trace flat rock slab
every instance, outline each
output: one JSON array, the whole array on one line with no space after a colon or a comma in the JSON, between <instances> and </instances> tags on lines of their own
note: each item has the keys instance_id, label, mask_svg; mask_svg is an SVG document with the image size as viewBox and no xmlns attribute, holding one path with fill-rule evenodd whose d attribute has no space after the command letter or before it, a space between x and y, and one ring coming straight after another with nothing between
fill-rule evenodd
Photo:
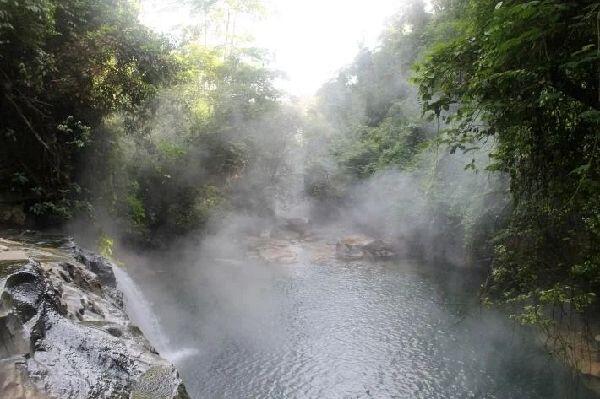
<instances>
[{"instance_id":1,"label":"flat rock slab","mask_svg":"<svg viewBox=\"0 0 600 399\"><path fill-rule=\"evenodd\" d=\"M2 238L0 238L0 244L1 244L5 246L18 246L22 245L20 243L15 241Z\"/></svg>"},{"instance_id":2,"label":"flat rock slab","mask_svg":"<svg viewBox=\"0 0 600 399\"><path fill-rule=\"evenodd\" d=\"M283 246L279 245L273 245L257 249L258 253L261 258L267 262L271 263L275 263L290 264L297 262L298 254L296 248L291 245L287 245Z\"/></svg>"},{"instance_id":3,"label":"flat rock slab","mask_svg":"<svg viewBox=\"0 0 600 399\"><path fill-rule=\"evenodd\" d=\"M10 250L6 251L0 251L0 263L11 262L24 262L28 261L28 257L26 253L24 251L16 250Z\"/></svg>"},{"instance_id":4,"label":"flat rock slab","mask_svg":"<svg viewBox=\"0 0 600 399\"><path fill-rule=\"evenodd\" d=\"M375 241L375 239L364 235L356 234L354 235L350 235L342 238L340 241L341 244L349 246L358 246L362 247L368 245L373 242Z\"/></svg>"},{"instance_id":5,"label":"flat rock slab","mask_svg":"<svg viewBox=\"0 0 600 399\"><path fill-rule=\"evenodd\" d=\"M131 399L183 399L188 398L187 394L184 390L182 385L178 384L173 384L174 381L178 381L179 377L177 372L173 367L155 366L146 371L138 380L131 394Z\"/></svg>"}]
</instances>

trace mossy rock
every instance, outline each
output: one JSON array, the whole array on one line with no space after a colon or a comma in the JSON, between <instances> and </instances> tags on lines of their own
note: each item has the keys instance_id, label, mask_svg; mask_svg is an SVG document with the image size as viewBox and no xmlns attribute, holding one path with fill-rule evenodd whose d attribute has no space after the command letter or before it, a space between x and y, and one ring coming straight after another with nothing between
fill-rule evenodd
<instances>
[{"instance_id":1,"label":"mossy rock","mask_svg":"<svg viewBox=\"0 0 600 399\"><path fill-rule=\"evenodd\" d=\"M22 268L23 266L27 264L27 261L21 261L17 262L13 261L8 261L4 262L0 261L0 282L16 272ZM0 283L0 289L3 285Z\"/></svg>"},{"instance_id":2,"label":"mossy rock","mask_svg":"<svg viewBox=\"0 0 600 399\"><path fill-rule=\"evenodd\" d=\"M6 277L11 274L18 270L22 266L29 262L29 259L25 252L21 251L14 251L0 251L0 277Z\"/></svg>"},{"instance_id":3,"label":"mossy rock","mask_svg":"<svg viewBox=\"0 0 600 399\"><path fill-rule=\"evenodd\" d=\"M135 385L131 395L131 399L189 399L187 392L177 372L173 367L167 366L157 366L149 369L143 374L139 378Z\"/></svg>"}]
</instances>

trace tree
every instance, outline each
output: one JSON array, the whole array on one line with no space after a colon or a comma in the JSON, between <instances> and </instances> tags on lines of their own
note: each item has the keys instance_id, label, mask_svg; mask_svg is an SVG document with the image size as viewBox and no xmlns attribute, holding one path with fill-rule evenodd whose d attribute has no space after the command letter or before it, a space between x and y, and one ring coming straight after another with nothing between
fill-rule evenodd
<instances>
[{"instance_id":1,"label":"tree","mask_svg":"<svg viewBox=\"0 0 600 399\"><path fill-rule=\"evenodd\" d=\"M236 31L236 25L239 16L248 16L253 17L264 13L264 8L262 0L186 0L194 10L201 11L203 15L203 42L205 47L209 46L209 26L222 24L223 28L222 37L216 40L222 44L223 54L224 58L233 53L235 49Z\"/></svg>"},{"instance_id":2,"label":"tree","mask_svg":"<svg viewBox=\"0 0 600 399\"><path fill-rule=\"evenodd\" d=\"M556 306L566 311L581 311L594 301L600 290L600 168L598 163L600 132L599 18L600 6L596 1L491 1L436 1L437 14L430 35L433 41L427 56L417 69L417 79L425 111L442 118L449 124L448 137L458 147L464 148L470 141L492 136L499 145L491 155L495 161L491 169L509 174L513 208L508 227L498 236L494 268L489 288L496 297L524 302L527 320L537 320L546 305Z\"/></svg>"},{"instance_id":3,"label":"tree","mask_svg":"<svg viewBox=\"0 0 600 399\"><path fill-rule=\"evenodd\" d=\"M48 213L67 218L72 212L73 201L82 199L78 182L78 172L85 161L84 153L92 147L101 148L102 137L99 128L104 118L114 112L134 113L156 94L160 84L168 80L175 68L168 44L151 33L136 21L136 8L130 2L123 0L107 0L99 1L77 0L60 1L50 0L7 0L0 3L0 84L2 88L0 99L0 116L2 123L0 130L0 182L27 202L29 211L39 215Z\"/></svg>"}]
</instances>

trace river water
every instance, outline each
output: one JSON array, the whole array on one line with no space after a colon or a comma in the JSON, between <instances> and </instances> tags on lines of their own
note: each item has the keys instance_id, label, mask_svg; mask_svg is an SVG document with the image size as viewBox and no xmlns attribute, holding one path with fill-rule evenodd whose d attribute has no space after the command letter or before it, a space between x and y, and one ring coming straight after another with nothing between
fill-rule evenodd
<instances>
[{"instance_id":1,"label":"river water","mask_svg":"<svg viewBox=\"0 0 600 399\"><path fill-rule=\"evenodd\" d=\"M177 365L193 398L570 398L594 397L582 386L573 381L568 371L543 352L524 328L516 326L505 317L481 308L475 300L478 277L464 271L425 266L409 261L378 263L337 261L318 265L306 260L287 265L263 265L257 262L217 258L195 262L165 259L146 263L131 272L141 284L159 318L168 343L162 353Z\"/></svg>"}]
</instances>

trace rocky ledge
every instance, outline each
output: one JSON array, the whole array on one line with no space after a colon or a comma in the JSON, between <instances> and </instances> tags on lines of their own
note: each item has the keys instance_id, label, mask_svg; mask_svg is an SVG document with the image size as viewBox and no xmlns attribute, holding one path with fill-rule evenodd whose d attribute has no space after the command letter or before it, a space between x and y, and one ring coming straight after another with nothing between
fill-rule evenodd
<instances>
[{"instance_id":1,"label":"rocky ledge","mask_svg":"<svg viewBox=\"0 0 600 399\"><path fill-rule=\"evenodd\" d=\"M307 260L316 264L330 264L337 260L348 261L384 261L396 259L398 255L392 243L360 234L347 235L335 241L331 240L332 234L326 230L322 231L313 229L308 220L300 218L288 218L279 220L275 225L262 231L257 235L250 235L245 238L248 259L256 258L271 264L292 264Z\"/></svg>"},{"instance_id":2,"label":"rocky ledge","mask_svg":"<svg viewBox=\"0 0 600 399\"><path fill-rule=\"evenodd\" d=\"M122 294L117 290L113 264L104 258L78 248L69 239L41 240L34 239L0 239L0 397L17 399L42 398L88 398L183 399L188 397L182 381L173 365L161 358L139 329L131 323L124 309Z\"/></svg>"}]
</instances>

